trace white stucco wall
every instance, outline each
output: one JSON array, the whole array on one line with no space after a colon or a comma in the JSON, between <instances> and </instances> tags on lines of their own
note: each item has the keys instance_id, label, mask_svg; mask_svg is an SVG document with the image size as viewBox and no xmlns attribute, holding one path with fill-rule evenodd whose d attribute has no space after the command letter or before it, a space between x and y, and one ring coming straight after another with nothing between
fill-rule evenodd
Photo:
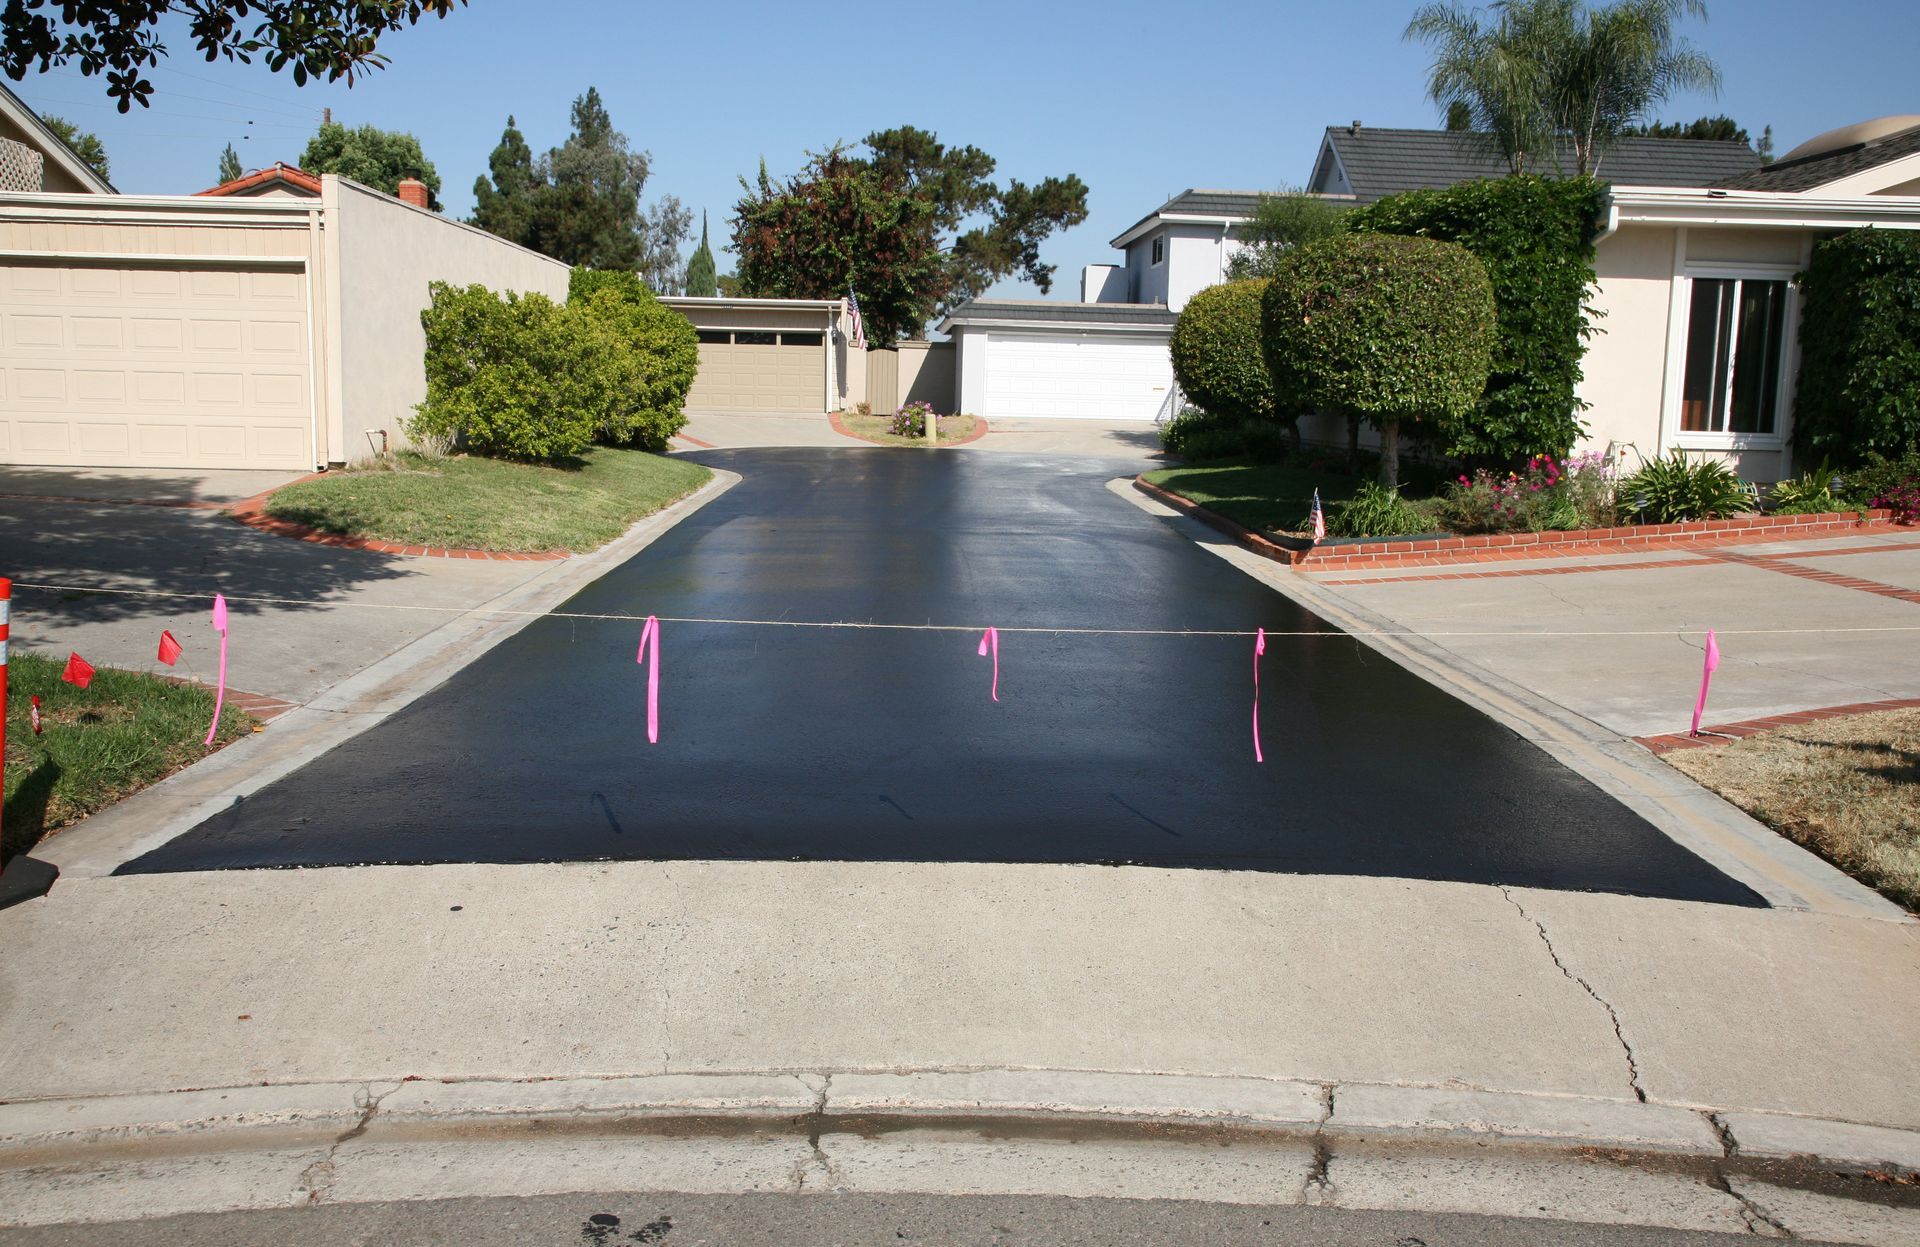
<instances>
[{"instance_id":1,"label":"white stucco wall","mask_svg":"<svg viewBox=\"0 0 1920 1247\"><path fill-rule=\"evenodd\" d=\"M1631 444L1649 458L1661 453L1659 425L1668 337L1668 317L1674 258L1675 231L1671 228L1628 226L1598 245L1595 266L1601 280L1591 302L1599 314L1582 363L1584 376L1577 393L1590 407L1581 415L1588 431L1579 448L1603 450L1611 443Z\"/></svg>"},{"instance_id":2,"label":"white stucco wall","mask_svg":"<svg viewBox=\"0 0 1920 1247\"><path fill-rule=\"evenodd\" d=\"M1224 281L1223 227L1204 225L1173 225L1168 227L1169 243L1169 266L1166 302L1170 310L1179 311L1198 291Z\"/></svg>"},{"instance_id":3,"label":"white stucco wall","mask_svg":"<svg viewBox=\"0 0 1920 1247\"><path fill-rule=\"evenodd\" d=\"M1083 269L1081 288L1081 302L1129 302L1129 277L1126 268L1120 265L1086 265Z\"/></svg>"},{"instance_id":4,"label":"white stucco wall","mask_svg":"<svg viewBox=\"0 0 1920 1247\"><path fill-rule=\"evenodd\" d=\"M379 449L383 429L392 446L404 445L403 426L425 395L424 338L419 313L429 305L429 283L438 280L460 285L479 283L495 291L537 292L559 301L566 300L569 266L484 232L329 174L323 179L329 277L324 318L328 361L328 459L333 462L364 460Z\"/></svg>"},{"instance_id":5,"label":"white stucco wall","mask_svg":"<svg viewBox=\"0 0 1920 1247\"><path fill-rule=\"evenodd\" d=\"M1150 234L1129 245L1126 251L1131 303L1167 303L1170 258L1164 258L1158 266L1151 263L1153 238L1160 235Z\"/></svg>"}]
</instances>

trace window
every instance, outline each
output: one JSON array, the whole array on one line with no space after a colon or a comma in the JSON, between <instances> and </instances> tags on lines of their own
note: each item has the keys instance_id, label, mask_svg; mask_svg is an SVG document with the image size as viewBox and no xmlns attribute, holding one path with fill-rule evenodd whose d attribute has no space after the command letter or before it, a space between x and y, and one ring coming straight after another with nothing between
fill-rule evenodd
<instances>
[{"instance_id":1,"label":"window","mask_svg":"<svg viewBox=\"0 0 1920 1247\"><path fill-rule=\"evenodd\" d=\"M773 332L745 331L735 332L734 341L736 345L772 346L777 344L778 334Z\"/></svg>"},{"instance_id":2,"label":"window","mask_svg":"<svg viewBox=\"0 0 1920 1247\"><path fill-rule=\"evenodd\" d=\"M801 332L787 331L780 334L781 345L792 346L819 347L823 345L824 339L824 334L820 332Z\"/></svg>"},{"instance_id":3,"label":"window","mask_svg":"<svg viewBox=\"0 0 1920 1247\"><path fill-rule=\"evenodd\" d=\"M731 335L728 331L720 330L703 330L697 332L698 340L701 344L712 345L725 345L730 343Z\"/></svg>"},{"instance_id":4,"label":"window","mask_svg":"<svg viewBox=\"0 0 1920 1247\"><path fill-rule=\"evenodd\" d=\"M1688 433L1778 436L1783 349L1786 324L1787 281L1778 279L1692 277L1681 395L1681 430Z\"/></svg>"},{"instance_id":5,"label":"window","mask_svg":"<svg viewBox=\"0 0 1920 1247\"><path fill-rule=\"evenodd\" d=\"M1151 264L1156 267L1165 261L1165 236L1154 236L1151 245Z\"/></svg>"}]
</instances>

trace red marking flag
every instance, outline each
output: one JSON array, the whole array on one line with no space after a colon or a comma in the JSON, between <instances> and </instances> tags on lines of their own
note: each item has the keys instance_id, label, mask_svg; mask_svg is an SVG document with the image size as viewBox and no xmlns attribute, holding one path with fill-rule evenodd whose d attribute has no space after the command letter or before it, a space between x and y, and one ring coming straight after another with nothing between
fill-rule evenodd
<instances>
[{"instance_id":1,"label":"red marking flag","mask_svg":"<svg viewBox=\"0 0 1920 1247\"><path fill-rule=\"evenodd\" d=\"M88 688L96 670L76 653L71 653L61 677L62 681L72 684L84 690Z\"/></svg>"},{"instance_id":2,"label":"red marking flag","mask_svg":"<svg viewBox=\"0 0 1920 1247\"><path fill-rule=\"evenodd\" d=\"M162 664L173 666L182 654L182 647L174 637L169 630L163 630L159 641L157 658Z\"/></svg>"},{"instance_id":3,"label":"red marking flag","mask_svg":"<svg viewBox=\"0 0 1920 1247\"><path fill-rule=\"evenodd\" d=\"M660 669L659 637L660 625L657 617L648 616L643 625L636 662L647 667L647 729L649 743L657 743L659 735L658 696Z\"/></svg>"},{"instance_id":4,"label":"red marking flag","mask_svg":"<svg viewBox=\"0 0 1920 1247\"><path fill-rule=\"evenodd\" d=\"M997 690L998 676L998 636L997 627L988 627L980 640L978 648L978 656L987 657L991 651L992 661L992 700L998 702Z\"/></svg>"},{"instance_id":5,"label":"red marking flag","mask_svg":"<svg viewBox=\"0 0 1920 1247\"><path fill-rule=\"evenodd\" d=\"M1702 717L1707 700L1711 679L1720 662L1720 653L1714 631L1709 629L1706 639L1702 681L1693 714L1690 735L1695 737L1699 735Z\"/></svg>"},{"instance_id":6,"label":"red marking flag","mask_svg":"<svg viewBox=\"0 0 1920 1247\"><path fill-rule=\"evenodd\" d=\"M1256 644L1254 648L1253 667L1253 693L1252 726L1254 751L1257 764L1264 762L1260 738L1259 703L1259 665L1266 648L1266 640L1263 626L1257 630ZM1316 511L1318 503L1316 490Z\"/></svg>"},{"instance_id":7,"label":"red marking flag","mask_svg":"<svg viewBox=\"0 0 1920 1247\"><path fill-rule=\"evenodd\" d=\"M30 718L31 729L36 736L43 734L43 728L41 712L41 700L38 694L31 695Z\"/></svg>"},{"instance_id":8,"label":"red marking flag","mask_svg":"<svg viewBox=\"0 0 1920 1247\"><path fill-rule=\"evenodd\" d=\"M228 633L229 624L227 604L222 594L216 593L212 610L212 624L220 638L218 681L213 717L204 741L205 746L211 746L216 735L224 703L224 692L227 673Z\"/></svg>"}]
</instances>

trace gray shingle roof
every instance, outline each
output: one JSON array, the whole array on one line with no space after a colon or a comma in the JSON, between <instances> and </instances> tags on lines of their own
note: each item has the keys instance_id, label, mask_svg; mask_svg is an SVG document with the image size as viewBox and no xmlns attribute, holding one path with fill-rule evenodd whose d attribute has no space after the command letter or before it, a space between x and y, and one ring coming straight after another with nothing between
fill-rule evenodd
<instances>
[{"instance_id":1,"label":"gray shingle roof","mask_svg":"<svg viewBox=\"0 0 1920 1247\"><path fill-rule=\"evenodd\" d=\"M1781 161L1727 178L1714 184L1718 188L1747 190L1793 192L1810 190L1920 151L1920 125L1878 139L1791 161Z\"/></svg>"},{"instance_id":2,"label":"gray shingle roof","mask_svg":"<svg viewBox=\"0 0 1920 1247\"><path fill-rule=\"evenodd\" d=\"M1505 176L1506 161L1472 136L1448 131L1336 126L1327 128L1327 139L1337 153L1358 201L1365 203L1407 190L1446 187L1462 181ZM1708 187L1758 168L1758 156L1750 147L1737 142L1628 137L1602 156L1599 174L1605 181L1626 185ZM1570 171L1574 166L1570 150L1560 154L1563 167Z\"/></svg>"},{"instance_id":3,"label":"gray shingle roof","mask_svg":"<svg viewBox=\"0 0 1920 1247\"><path fill-rule=\"evenodd\" d=\"M948 320L990 319L1003 321L1097 323L1151 326L1159 325L1172 326L1178 317L1162 304L1089 303L1057 301L989 300L972 300L949 312Z\"/></svg>"},{"instance_id":4,"label":"gray shingle roof","mask_svg":"<svg viewBox=\"0 0 1920 1247\"><path fill-rule=\"evenodd\" d=\"M1223 190L1189 189L1176 195L1159 208L1141 218L1115 239L1115 243L1163 215L1220 216L1241 219L1250 218L1260 197L1271 192L1252 190Z\"/></svg>"}]
</instances>

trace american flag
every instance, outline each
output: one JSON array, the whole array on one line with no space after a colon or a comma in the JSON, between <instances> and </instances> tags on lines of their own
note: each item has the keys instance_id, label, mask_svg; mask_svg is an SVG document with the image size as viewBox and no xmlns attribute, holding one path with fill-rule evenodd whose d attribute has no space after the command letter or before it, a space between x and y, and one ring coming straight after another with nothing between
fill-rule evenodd
<instances>
[{"instance_id":1,"label":"american flag","mask_svg":"<svg viewBox=\"0 0 1920 1247\"><path fill-rule=\"evenodd\" d=\"M867 344L865 339L863 321L857 297L851 287L849 287L848 306L852 324L852 346L857 349L865 349Z\"/></svg>"},{"instance_id":2,"label":"american flag","mask_svg":"<svg viewBox=\"0 0 1920 1247\"><path fill-rule=\"evenodd\" d=\"M1324 514L1320 497L1316 487L1313 495L1310 516L1310 522L1313 540L1317 544L1326 538L1326 530Z\"/></svg>"}]
</instances>

